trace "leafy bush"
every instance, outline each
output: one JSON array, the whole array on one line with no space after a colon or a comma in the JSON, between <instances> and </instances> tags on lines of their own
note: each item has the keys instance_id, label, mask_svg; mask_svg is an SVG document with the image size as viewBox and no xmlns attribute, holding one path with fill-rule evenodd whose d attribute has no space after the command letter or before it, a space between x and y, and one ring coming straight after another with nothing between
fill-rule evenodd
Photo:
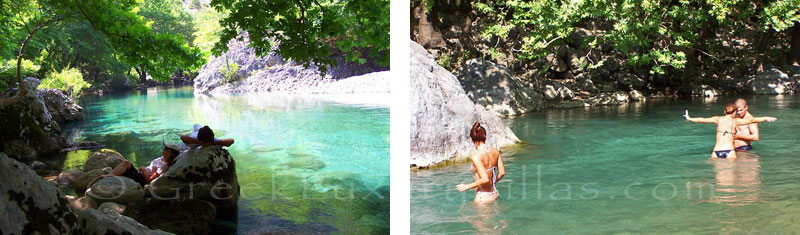
<instances>
[{"instance_id":1,"label":"leafy bush","mask_svg":"<svg viewBox=\"0 0 800 235\"><path fill-rule=\"evenodd\" d=\"M0 91L4 90L14 85L16 81L17 59L10 59L5 61L0 62ZM41 67L29 60L23 59L21 66L21 72L23 79L24 77L33 76Z\"/></svg>"},{"instance_id":2,"label":"leafy bush","mask_svg":"<svg viewBox=\"0 0 800 235\"><path fill-rule=\"evenodd\" d=\"M228 63L224 64L219 67L219 70L223 77L223 83L229 83L234 82L240 80L240 76L238 76L239 65L238 64L234 62L235 63Z\"/></svg>"},{"instance_id":3,"label":"leafy bush","mask_svg":"<svg viewBox=\"0 0 800 235\"><path fill-rule=\"evenodd\" d=\"M91 87L91 84L84 81L82 75L78 69L74 68L65 69L58 73L50 73L41 83L38 88L41 89L57 89L62 91L75 97L79 96L80 93L83 89Z\"/></svg>"}]
</instances>

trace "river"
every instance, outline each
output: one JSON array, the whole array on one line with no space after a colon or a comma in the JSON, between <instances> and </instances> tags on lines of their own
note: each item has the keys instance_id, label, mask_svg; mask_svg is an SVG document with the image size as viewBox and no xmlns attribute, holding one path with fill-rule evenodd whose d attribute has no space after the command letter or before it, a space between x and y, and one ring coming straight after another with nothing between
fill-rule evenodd
<instances>
[{"instance_id":1,"label":"river","mask_svg":"<svg viewBox=\"0 0 800 235\"><path fill-rule=\"evenodd\" d=\"M759 124L760 141L752 143L754 149L735 160L710 160L710 153L714 146L715 128L713 124L687 123L682 116L686 108L694 118L721 115L725 104L735 99L729 98L686 100L659 100L615 106L543 111L504 120L524 143L501 150L508 174L498 183L499 201L478 207L472 203L474 191L460 193L455 190L455 184L471 182L470 163L464 162L438 168L411 171L411 233L449 233L559 234L612 233L793 233L800 230L796 215L800 214L800 146L800 96L753 96L748 98L751 113L757 116L777 116L778 122Z\"/></svg>"},{"instance_id":2,"label":"river","mask_svg":"<svg viewBox=\"0 0 800 235\"><path fill-rule=\"evenodd\" d=\"M244 234L293 232L306 233L379 233L389 229L389 109L387 105L342 103L315 98L283 95L264 95L216 96L194 95L191 87L155 87L143 90L97 96L83 96L78 103L84 108L85 120L63 126L63 131L71 141L95 141L119 152L137 166L146 165L161 154L162 141L178 142L180 135L190 133L191 126L195 123L211 126L217 138L235 138L235 144L227 148L236 162L238 178L241 189L237 233ZM76 151L68 153L63 164L65 169L80 169L90 151Z\"/></svg>"}]
</instances>

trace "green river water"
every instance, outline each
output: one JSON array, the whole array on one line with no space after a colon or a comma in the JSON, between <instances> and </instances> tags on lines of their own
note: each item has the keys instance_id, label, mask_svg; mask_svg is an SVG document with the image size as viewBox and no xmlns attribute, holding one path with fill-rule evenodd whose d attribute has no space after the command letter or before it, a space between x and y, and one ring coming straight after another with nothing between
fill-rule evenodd
<instances>
[{"instance_id":1,"label":"green river water","mask_svg":"<svg viewBox=\"0 0 800 235\"><path fill-rule=\"evenodd\" d=\"M180 134L189 134L192 124L197 123L210 126L218 138L235 138L235 144L228 149L236 162L238 178L241 188L237 232L241 234L281 233L329 233L360 234L388 232L389 224L389 110L387 106L337 103L314 98L272 95L214 97L192 94L192 87L172 88L159 87L133 92L82 97L79 103L84 107L85 120L62 127L69 140L95 141L119 152L138 166L145 165L161 155L162 141L178 142ZM69 152L64 162L64 169L80 169L90 150Z\"/></svg>"},{"instance_id":2,"label":"green river water","mask_svg":"<svg viewBox=\"0 0 800 235\"><path fill-rule=\"evenodd\" d=\"M524 143L502 150L507 174L498 184L500 200L485 206L473 206L474 191L461 193L456 191L455 184L472 182L470 163L457 163L438 168L411 172L411 233L464 234L480 233L525 234L696 233L707 234L738 234L743 233L776 234L797 233L800 229L800 149L800 96L747 96L751 113L757 116L777 116L778 122L759 124L760 141L752 143L754 150L735 160L712 160L709 155L715 144L715 125L687 123L681 114L687 108L694 117L721 115L725 104L735 98L684 101L664 100L588 109L550 110L504 120Z\"/></svg>"}]
</instances>

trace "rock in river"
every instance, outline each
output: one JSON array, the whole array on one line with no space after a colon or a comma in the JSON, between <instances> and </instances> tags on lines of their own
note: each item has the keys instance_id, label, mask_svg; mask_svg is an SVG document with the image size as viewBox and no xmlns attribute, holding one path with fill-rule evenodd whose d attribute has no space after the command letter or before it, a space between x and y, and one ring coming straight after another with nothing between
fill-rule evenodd
<instances>
[{"instance_id":1,"label":"rock in river","mask_svg":"<svg viewBox=\"0 0 800 235\"><path fill-rule=\"evenodd\" d=\"M0 107L0 142L0 149L12 158L25 161L30 160L34 160L43 155L54 154L66 146L66 142L61 133L59 125L54 121L43 100L34 89L41 82L37 79L28 77L24 80L28 92L22 99L15 103L4 107ZM0 98L5 98L13 96L17 94L17 88L13 88L0 95Z\"/></svg>"},{"instance_id":2,"label":"rock in river","mask_svg":"<svg viewBox=\"0 0 800 235\"><path fill-rule=\"evenodd\" d=\"M466 62L460 74L463 75L459 79L469 98L477 104L482 106L489 111L501 116L516 115L540 110L543 106L542 96L537 88L531 85L532 83L522 81L518 78L511 75L511 70L504 66L493 63L484 59L473 59Z\"/></svg>"},{"instance_id":3,"label":"rock in river","mask_svg":"<svg viewBox=\"0 0 800 235\"><path fill-rule=\"evenodd\" d=\"M198 199L210 202L216 209L216 220L233 221L237 219L238 209L237 205L240 189L236 172L235 163L228 151L219 146L208 146L199 148L192 148L181 153L170 168L150 184L147 193L157 199Z\"/></svg>"},{"instance_id":4,"label":"rock in river","mask_svg":"<svg viewBox=\"0 0 800 235\"><path fill-rule=\"evenodd\" d=\"M4 153L0 152L0 216L0 228L4 234L76 234L79 229L76 216L68 206L68 203L63 193L35 173L26 165L16 160L8 158Z\"/></svg>"},{"instance_id":5,"label":"rock in river","mask_svg":"<svg viewBox=\"0 0 800 235\"><path fill-rule=\"evenodd\" d=\"M120 214L115 210L108 208L101 211L89 208L79 213L81 223L84 228L84 234L153 234L155 235L170 234L161 230L152 230L146 226L131 218ZM170 213L163 211L153 211L153 213Z\"/></svg>"},{"instance_id":6,"label":"rock in river","mask_svg":"<svg viewBox=\"0 0 800 235\"><path fill-rule=\"evenodd\" d=\"M108 167L114 168L126 159L119 153L113 150L107 149L103 149L94 153L85 161L83 169L88 172L96 169L100 169Z\"/></svg>"},{"instance_id":7,"label":"rock in river","mask_svg":"<svg viewBox=\"0 0 800 235\"><path fill-rule=\"evenodd\" d=\"M488 146L503 147L520 141L498 116L475 104L471 101L455 76L445 69L437 64L432 55L427 52L423 47L412 41L411 46L411 145L411 165L415 167L427 167L444 161L466 157L476 149L469 138L468 133L474 122L480 121L487 131L487 142Z\"/></svg>"},{"instance_id":8,"label":"rock in river","mask_svg":"<svg viewBox=\"0 0 800 235\"><path fill-rule=\"evenodd\" d=\"M106 202L113 202L125 205L139 200L143 198L145 193L141 185L133 180L123 176L116 176L112 177L107 177L100 180L93 184L85 194L100 204Z\"/></svg>"},{"instance_id":9,"label":"rock in river","mask_svg":"<svg viewBox=\"0 0 800 235\"><path fill-rule=\"evenodd\" d=\"M82 113L82 107L74 103L71 97L56 89L42 89L37 92L40 97L42 97L45 104L52 117L52 120L62 124L67 122L80 120L83 118Z\"/></svg>"}]
</instances>

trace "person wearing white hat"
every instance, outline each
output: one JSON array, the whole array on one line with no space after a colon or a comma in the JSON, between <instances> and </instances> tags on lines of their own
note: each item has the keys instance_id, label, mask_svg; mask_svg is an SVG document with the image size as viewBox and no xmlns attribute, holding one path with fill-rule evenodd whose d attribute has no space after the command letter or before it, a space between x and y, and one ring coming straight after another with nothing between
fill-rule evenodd
<instances>
[{"instance_id":1,"label":"person wearing white hat","mask_svg":"<svg viewBox=\"0 0 800 235\"><path fill-rule=\"evenodd\" d=\"M124 161L117 166L107 175L99 175L100 178L104 177L121 176L127 177L132 179L143 186L147 185L166 171L168 170L180 153L180 147L174 143L163 142L164 147L162 151L162 156L151 161L150 166L142 166L137 169L133 167L132 163L127 160Z\"/></svg>"}]
</instances>

